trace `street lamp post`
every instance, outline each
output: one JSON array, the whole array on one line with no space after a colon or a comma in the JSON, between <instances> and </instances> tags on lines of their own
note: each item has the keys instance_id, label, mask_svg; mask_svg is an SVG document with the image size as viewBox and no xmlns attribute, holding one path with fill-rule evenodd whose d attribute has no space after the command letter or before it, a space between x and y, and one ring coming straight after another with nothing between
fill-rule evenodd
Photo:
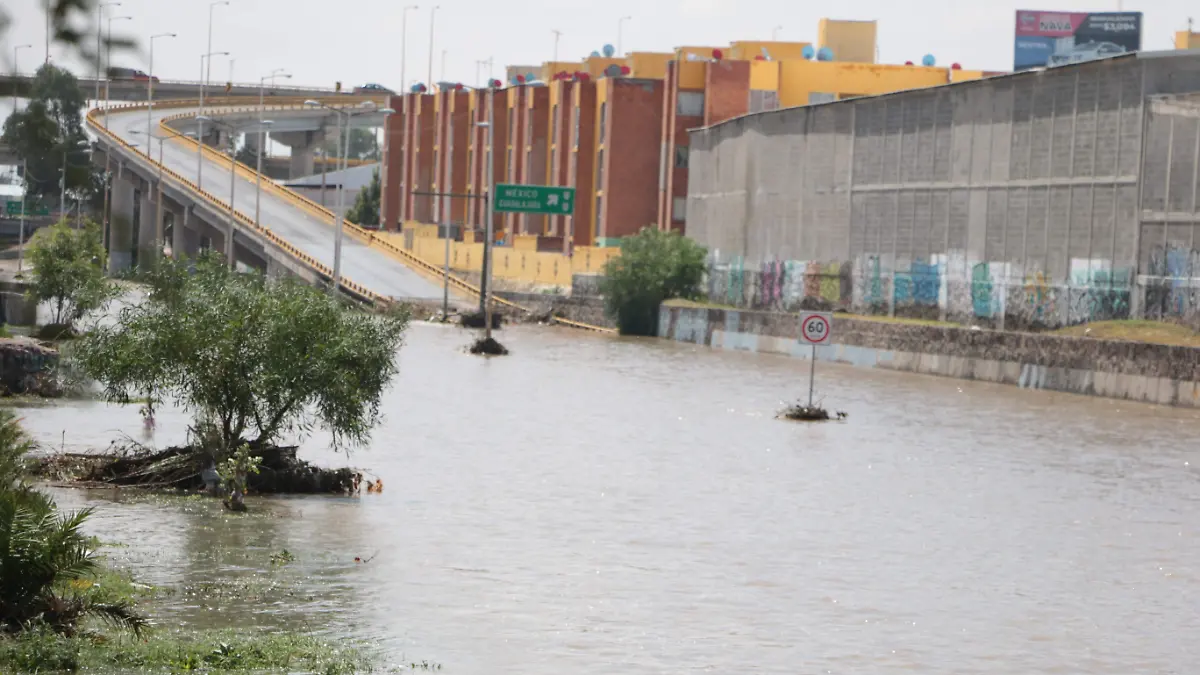
<instances>
[{"instance_id":1,"label":"street lamp post","mask_svg":"<svg viewBox=\"0 0 1200 675\"><path fill-rule=\"evenodd\" d=\"M153 94L154 76L154 44L156 39L167 37L173 38L176 37L176 33L161 33L150 36L149 63L149 70L147 80L147 133L151 133L152 127Z\"/></svg>"},{"instance_id":2,"label":"street lamp post","mask_svg":"<svg viewBox=\"0 0 1200 675\"><path fill-rule=\"evenodd\" d=\"M196 137L198 142L197 147L197 187L202 187L203 146L204 142L203 125L203 121L208 118L204 115L205 67L206 59L211 70L211 60L213 56L229 56L228 50L221 52L210 52L201 56L201 74L199 112L197 116L197 128Z\"/></svg>"},{"instance_id":3,"label":"street lamp post","mask_svg":"<svg viewBox=\"0 0 1200 675\"><path fill-rule=\"evenodd\" d=\"M85 140L80 140L73 144L65 144L63 148L63 162L60 191L60 215L65 212L66 187L68 163L68 157L70 152L84 147L88 147L89 143Z\"/></svg>"},{"instance_id":4,"label":"street lamp post","mask_svg":"<svg viewBox=\"0 0 1200 675\"><path fill-rule=\"evenodd\" d=\"M380 113L385 115L395 114L394 110L390 108L376 109L373 101L364 101L358 107L363 110L357 113L327 105L315 100L308 100L303 104L308 107L321 107L336 113L338 122L338 153L340 157L337 170L340 174L335 228L334 259L332 281L332 292L336 293L340 289L341 277L341 254L344 231L344 203L345 189L344 184L351 124L351 118L357 114Z\"/></svg>"},{"instance_id":5,"label":"street lamp post","mask_svg":"<svg viewBox=\"0 0 1200 675\"><path fill-rule=\"evenodd\" d=\"M623 16L618 20L617 43L616 56L619 57L623 56L622 46L623 38L623 26L624 22L631 20L633 16Z\"/></svg>"},{"instance_id":6,"label":"street lamp post","mask_svg":"<svg viewBox=\"0 0 1200 675\"><path fill-rule=\"evenodd\" d=\"M107 23L107 33L108 43L106 47L106 55L105 59L107 68L111 70L112 22L120 20L131 20L132 16L124 15L126 16L109 17ZM105 76L104 109L105 107L104 126L106 130L108 127L108 110L110 106L110 96L111 78L106 69Z\"/></svg>"},{"instance_id":7,"label":"street lamp post","mask_svg":"<svg viewBox=\"0 0 1200 675\"><path fill-rule=\"evenodd\" d=\"M19 76L20 72L18 62L19 51L22 49L32 48L31 44L16 45L13 50L14 56L13 62L14 76ZM13 113L17 112L18 106L17 88L14 85L13 92Z\"/></svg>"},{"instance_id":8,"label":"street lamp post","mask_svg":"<svg viewBox=\"0 0 1200 675\"><path fill-rule=\"evenodd\" d=\"M552 32L554 36L553 60L556 64L558 60L558 52L560 39L562 35L562 31L553 28Z\"/></svg>"},{"instance_id":9,"label":"street lamp post","mask_svg":"<svg viewBox=\"0 0 1200 675\"><path fill-rule=\"evenodd\" d=\"M230 184L229 209L229 225L225 248L226 250L227 263L230 269L234 269L235 265L234 258L234 234L236 226L235 204L236 168L236 155L235 136L236 128L229 124L214 119L210 117L201 115L195 118L199 121L208 122L216 126L224 127L229 131L230 171L231 175Z\"/></svg>"},{"instance_id":10,"label":"street lamp post","mask_svg":"<svg viewBox=\"0 0 1200 675\"><path fill-rule=\"evenodd\" d=\"M262 119L265 109L265 83L269 79L273 87L276 76L291 79L292 75L287 73L282 69L277 69L260 79L259 122L260 126L256 156L256 192L254 225L258 227L260 222L261 188L263 154L265 147L265 127L267 122Z\"/></svg>"},{"instance_id":11,"label":"street lamp post","mask_svg":"<svg viewBox=\"0 0 1200 675\"><path fill-rule=\"evenodd\" d=\"M427 82L426 83L428 87L432 88L433 79L432 78L433 69L434 49L435 24L436 12L440 9L440 5L437 5L432 8L431 13L429 39L429 46Z\"/></svg>"},{"instance_id":12,"label":"street lamp post","mask_svg":"<svg viewBox=\"0 0 1200 675\"><path fill-rule=\"evenodd\" d=\"M18 265L18 269L16 275L17 279L23 277L24 232L25 226L25 196L27 191L28 179L27 160L22 159L22 189L20 203L19 234Z\"/></svg>"},{"instance_id":13,"label":"street lamp post","mask_svg":"<svg viewBox=\"0 0 1200 675\"><path fill-rule=\"evenodd\" d=\"M485 338L490 340L492 329L492 315L490 298L491 288L490 280L491 272L491 254L493 234L495 185L494 180L494 161L492 157L494 137L495 132L494 125L495 89L489 89L487 116L487 136L488 158L486 170L487 195L486 210L485 238L483 252L481 283L481 293L483 305L485 324Z\"/></svg>"},{"instance_id":14,"label":"street lamp post","mask_svg":"<svg viewBox=\"0 0 1200 675\"><path fill-rule=\"evenodd\" d=\"M96 37L97 41L96 57L97 63L95 83L95 101L100 102L100 82L102 78L102 73L108 65L101 56L103 50L103 46L101 30L103 23L103 11L105 7L120 6L121 2L105 2L97 4L97 23L96 25L97 33Z\"/></svg>"},{"instance_id":15,"label":"street lamp post","mask_svg":"<svg viewBox=\"0 0 1200 675\"><path fill-rule=\"evenodd\" d=\"M404 7L402 11L402 25L401 48L401 87L406 86L406 59L407 53L406 49L407 27L407 15L409 11L418 10L418 5L413 4Z\"/></svg>"}]
</instances>

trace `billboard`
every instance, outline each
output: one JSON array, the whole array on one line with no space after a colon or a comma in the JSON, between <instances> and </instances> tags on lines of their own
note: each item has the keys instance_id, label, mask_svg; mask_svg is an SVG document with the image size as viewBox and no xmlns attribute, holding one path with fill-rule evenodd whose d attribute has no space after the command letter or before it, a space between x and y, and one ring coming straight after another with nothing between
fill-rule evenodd
<instances>
[{"instance_id":1,"label":"billboard","mask_svg":"<svg viewBox=\"0 0 1200 675\"><path fill-rule=\"evenodd\" d=\"M1094 13L1018 10L1016 14L1014 60L1014 70L1063 65L1119 55L1141 50L1142 16L1141 12L1114 12Z\"/></svg>"}]
</instances>

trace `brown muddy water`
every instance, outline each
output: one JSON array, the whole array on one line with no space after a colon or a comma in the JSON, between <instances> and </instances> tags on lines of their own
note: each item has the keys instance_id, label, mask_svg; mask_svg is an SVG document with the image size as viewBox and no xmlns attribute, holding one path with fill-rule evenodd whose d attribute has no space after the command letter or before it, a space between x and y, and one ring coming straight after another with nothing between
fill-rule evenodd
<instances>
[{"instance_id":1,"label":"brown muddy water","mask_svg":"<svg viewBox=\"0 0 1200 675\"><path fill-rule=\"evenodd\" d=\"M64 505L98 507L91 531L116 546L109 554L144 580L177 590L154 611L163 623L306 627L379 644L393 661L429 659L449 673L607 674L711 672L812 673L1195 673L1200 666L1200 416L1196 412L824 364L818 366L818 394L850 420L810 426L772 419L781 402L806 393L807 363L774 356L721 353L678 343L622 339L527 326L500 334L513 356L488 361L461 353L471 336L455 329L415 324L401 353L401 375L386 399L387 422L349 461L384 477L385 493L354 498L307 497L254 500L249 517L230 516L212 501L56 489ZM26 424L47 447L102 448L122 433L140 437L138 410L80 402L24 410ZM163 413L153 442L163 446L184 439L183 413ZM347 463L318 436L305 441L301 455L332 466ZM272 568L269 555L286 548L299 560Z\"/></svg>"}]
</instances>

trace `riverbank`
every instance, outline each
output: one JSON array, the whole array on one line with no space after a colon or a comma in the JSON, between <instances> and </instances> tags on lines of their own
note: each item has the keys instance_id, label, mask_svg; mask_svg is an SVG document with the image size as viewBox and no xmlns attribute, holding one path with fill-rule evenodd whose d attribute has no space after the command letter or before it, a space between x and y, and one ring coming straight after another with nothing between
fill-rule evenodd
<instances>
[{"instance_id":1,"label":"riverbank","mask_svg":"<svg viewBox=\"0 0 1200 675\"><path fill-rule=\"evenodd\" d=\"M833 344L815 349L817 360L869 367L1007 384L1022 388L1048 390L1185 407L1200 407L1200 348L1176 344L1163 344L1046 333L1021 333L921 322L881 321L837 315L833 323ZM666 303L661 310L658 337L722 349L787 355L803 359L811 359L812 349L798 343L798 320L796 314L720 308L684 303Z\"/></svg>"}]
</instances>

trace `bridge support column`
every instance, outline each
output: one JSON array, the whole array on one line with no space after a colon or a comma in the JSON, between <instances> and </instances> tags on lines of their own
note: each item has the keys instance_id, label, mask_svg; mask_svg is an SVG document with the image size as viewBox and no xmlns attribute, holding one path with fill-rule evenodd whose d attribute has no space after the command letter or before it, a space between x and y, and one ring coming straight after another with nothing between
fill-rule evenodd
<instances>
[{"instance_id":1,"label":"bridge support column","mask_svg":"<svg viewBox=\"0 0 1200 675\"><path fill-rule=\"evenodd\" d=\"M132 263L133 230L138 208L135 197L135 184L128 175L120 172L112 179L111 194L111 206L108 247L109 251L109 268L111 274L129 269Z\"/></svg>"},{"instance_id":2,"label":"bridge support column","mask_svg":"<svg viewBox=\"0 0 1200 675\"><path fill-rule=\"evenodd\" d=\"M155 245L156 233L159 226L158 219L158 205L156 197L156 190L148 186L140 195L139 216L136 232L136 240L132 242L136 249L134 264L141 269L148 269L154 262L156 258Z\"/></svg>"},{"instance_id":3,"label":"bridge support column","mask_svg":"<svg viewBox=\"0 0 1200 675\"><path fill-rule=\"evenodd\" d=\"M289 146L291 151L290 173L289 178L293 179L312 175L315 171L315 163L314 159L316 147L325 141L323 131L315 131L307 131L287 132L272 134L271 139L282 144Z\"/></svg>"},{"instance_id":4,"label":"bridge support column","mask_svg":"<svg viewBox=\"0 0 1200 675\"><path fill-rule=\"evenodd\" d=\"M184 208L182 217L176 220L176 225L172 229L172 248L173 256L178 259L183 258L194 259L198 256L200 249L200 234L198 230L199 221L191 212L191 208Z\"/></svg>"}]
</instances>

